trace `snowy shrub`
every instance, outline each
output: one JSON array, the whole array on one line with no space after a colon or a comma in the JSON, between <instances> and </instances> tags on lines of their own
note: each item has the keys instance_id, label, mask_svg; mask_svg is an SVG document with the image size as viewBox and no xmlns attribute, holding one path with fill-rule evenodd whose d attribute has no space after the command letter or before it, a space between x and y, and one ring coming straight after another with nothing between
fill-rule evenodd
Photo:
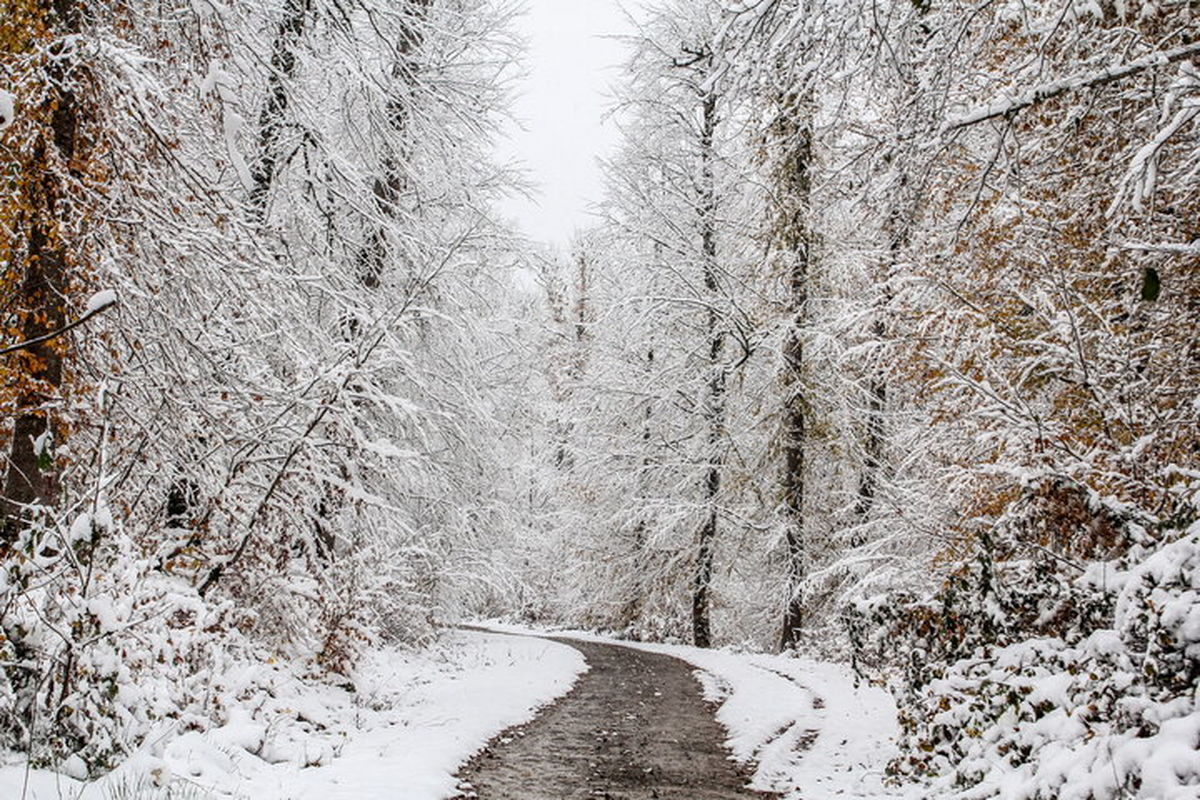
<instances>
[{"instance_id":1,"label":"snowy shrub","mask_svg":"<svg viewBox=\"0 0 1200 800\"><path fill-rule=\"evenodd\" d=\"M1153 700L1160 701L1175 696L1197 691L1200 678L1200 524L1195 524L1184 538L1153 553L1133 570L1118 601L1116 613L1117 629L1136 659L1142 677L1153 690Z\"/></svg>"},{"instance_id":2,"label":"snowy shrub","mask_svg":"<svg viewBox=\"0 0 1200 800\"><path fill-rule=\"evenodd\" d=\"M242 615L231 604L203 603L192 588L155 569L152 561L137 556L132 541L102 506L98 512L81 514L67 530L34 530L27 532L20 551L25 555L7 570L7 584L0 592L2 636L0 642L0 724L7 742L27 750L34 765L58 765L77 778L113 767L152 726L169 717L190 725L211 715L204 707L210 676Z\"/></svg>"},{"instance_id":3,"label":"snowy shrub","mask_svg":"<svg viewBox=\"0 0 1200 800\"><path fill-rule=\"evenodd\" d=\"M1113 566L1102 560L1085 569L1082 554L1099 549L1105 556L1146 539L1144 521L1121 509L1114 509L1077 484L1055 477L1032 483L992 529L974 533L973 556L950 569L938 591L922 598L910 592L882 595L857 602L846 616L853 656L860 672L901 669L906 687L920 688L933 679L942 664L979 656L982 649L1016 643L1035 637L1056 637L1073 641L1109 624L1115 603ZM1074 523L1083 532L1072 537L1064 530Z\"/></svg>"},{"instance_id":4,"label":"snowy shrub","mask_svg":"<svg viewBox=\"0 0 1200 800\"><path fill-rule=\"evenodd\" d=\"M47 542L33 536L22 568L7 573L12 582L0 595L0 728L5 746L25 752L34 766L53 767L77 779L95 777L122 763L139 745L157 749L179 738L208 732L212 740L271 762L324 763L331 759L341 739L337 722L319 710L296 711L298 686L336 692L368 636L349 591L306 599L313 617L292 643L289 659L263 642L284 643L263 631L263 607L201 596L187 581L158 568L158 558L139 556L121 524L106 523L103 537L77 572L62 552L49 556ZM187 785L148 786L135 774L114 798L202 798Z\"/></svg>"},{"instance_id":5,"label":"snowy shrub","mask_svg":"<svg viewBox=\"0 0 1200 800\"><path fill-rule=\"evenodd\" d=\"M904 754L892 764L893 775L900 780L928 779L937 792L965 798L1005 797L1031 800L1194 797L1200 780L1200 530L1199 523L1175 542L1132 549L1127 571L1099 561L1073 580L1050 580L1027 564L996 565L994 586L1011 585L1012 578L1024 579L1021 591L980 591L966 613L961 609L963 580L953 580L935 599L889 606L879 598L858 608L860 668L883 665L878 642L887 635L901 652L911 645L911 658L898 665ZM1041 610L1038 617L1015 621L1007 606L1023 597ZM861 634L866 620L883 623L886 633L871 639ZM1038 627L1057 634L1037 636Z\"/></svg>"}]
</instances>

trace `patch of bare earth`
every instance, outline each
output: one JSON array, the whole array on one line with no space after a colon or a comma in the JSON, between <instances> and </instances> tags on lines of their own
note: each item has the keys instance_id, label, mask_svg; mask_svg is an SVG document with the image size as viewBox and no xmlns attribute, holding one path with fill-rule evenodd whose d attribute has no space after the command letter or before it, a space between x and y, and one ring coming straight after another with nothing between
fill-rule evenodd
<instances>
[{"instance_id":1,"label":"patch of bare earth","mask_svg":"<svg viewBox=\"0 0 1200 800\"><path fill-rule=\"evenodd\" d=\"M746 800L769 797L745 788L749 778L731 759L723 744L725 735L702 696L691 666L677 659L614 645L555 639L581 651L590 665L571 692L543 711L533 722L502 734L460 772L461 797L483 800L644 800Z\"/></svg>"}]
</instances>

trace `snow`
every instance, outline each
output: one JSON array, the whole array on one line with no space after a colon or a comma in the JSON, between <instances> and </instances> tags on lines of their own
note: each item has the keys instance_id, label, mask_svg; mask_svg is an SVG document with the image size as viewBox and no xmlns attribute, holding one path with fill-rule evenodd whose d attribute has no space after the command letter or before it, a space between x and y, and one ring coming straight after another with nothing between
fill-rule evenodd
<instances>
[{"instance_id":1,"label":"snow","mask_svg":"<svg viewBox=\"0 0 1200 800\"><path fill-rule=\"evenodd\" d=\"M117 293L111 289L107 289L95 293L89 298L84 311L85 316L89 316L114 304L118 301Z\"/></svg>"},{"instance_id":2,"label":"snow","mask_svg":"<svg viewBox=\"0 0 1200 800\"><path fill-rule=\"evenodd\" d=\"M93 521L90 514L80 514L72 524L68 534L68 541L72 544L86 541L91 539L93 534Z\"/></svg>"},{"instance_id":3,"label":"snow","mask_svg":"<svg viewBox=\"0 0 1200 800\"><path fill-rule=\"evenodd\" d=\"M1122 243L1121 248L1127 250L1168 253L1182 255L1200 255L1200 239L1185 243L1162 242L1158 243L1131 241Z\"/></svg>"},{"instance_id":4,"label":"snow","mask_svg":"<svg viewBox=\"0 0 1200 800\"><path fill-rule=\"evenodd\" d=\"M280 664L275 674L263 675L261 666L247 664L221 677L218 703L227 707L221 727L180 733L166 722L120 769L98 781L82 782L82 764L72 771L76 778L41 770L30 770L26 800L55 800L63 796L102 800L134 786L138 797L155 797L173 787L199 789L198 796L263 800L440 800L456 795L456 770L500 731L533 718L537 709L565 693L587 667L580 652L519 627L488 625L495 632L455 631L429 654L373 650L353 677L355 691L306 680L298 668ZM882 786L883 767L895 753L896 708L886 691L858 686L846 666L793 657L624 642L572 631L568 637L613 643L676 657L695 665L698 679L728 735L727 743L736 761L754 765L752 788L796 799L888 797ZM26 774L23 765L0 767L0 798L20 798ZM116 625L125 609L94 609ZM247 687L264 685L270 690L248 703Z\"/></svg>"},{"instance_id":5,"label":"snow","mask_svg":"<svg viewBox=\"0 0 1200 800\"><path fill-rule=\"evenodd\" d=\"M53 442L53 432L48 430L38 435L33 442L33 447L34 453L41 457L50 453Z\"/></svg>"},{"instance_id":6,"label":"snow","mask_svg":"<svg viewBox=\"0 0 1200 800\"><path fill-rule=\"evenodd\" d=\"M225 71L221 69L220 63L216 61L212 61L206 74L199 87L199 93L203 96L214 92L219 84L228 85L233 83L232 79Z\"/></svg>"},{"instance_id":7,"label":"snow","mask_svg":"<svg viewBox=\"0 0 1200 800\"><path fill-rule=\"evenodd\" d=\"M10 92L0 89L0 131L11 125L15 117L15 98Z\"/></svg>"},{"instance_id":8,"label":"snow","mask_svg":"<svg viewBox=\"0 0 1200 800\"><path fill-rule=\"evenodd\" d=\"M437 648L421 655L393 650L372 651L353 677L354 690L306 681L300 669L283 665L267 677L258 666L245 665L243 673L224 676L225 724L215 729L178 734L167 725L115 772L91 784L43 770L29 770L27 791L22 795L27 770L20 764L0 768L0 798L106 800L132 785L148 793L155 786L199 789L197 796L267 800L440 800L456 794L456 769L502 730L531 719L539 708L567 692L586 665L579 651L553 642L481 632L449 632ZM248 704L239 697L241 687L266 681L270 684L269 696Z\"/></svg>"},{"instance_id":9,"label":"snow","mask_svg":"<svg viewBox=\"0 0 1200 800\"><path fill-rule=\"evenodd\" d=\"M707 699L719 704L715 716L729 734L726 743L736 761L755 767L751 789L782 794L784 800L823 800L830 798L887 798L904 796L882 785L886 764L898 754L896 742L899 732L894 700L888 692L878 688L857 685L849 666L790 656L701 649L695 647L620 641L580 631L555 632L555 636L620 645L679 658L695 666ZM537 635L535 630L489 621L488 629Z\"/></svg>"},{"instance_id":10,"label":"snow","mask_svg":"<svg viewBox=\"0 0 1200 800\"><path fill-rule=\"evenodd\" d=\"M15 766L0 768L0 798L153 798L173 787L198 787L199 796L261 800L439 800L456 796L456 770L500 731L531 719L539 708L565 693L587 667L580 653L526 628L489 622L488 631L449 632L438 646L424 653L372 650L353 676L353 689L310 680L297 665L279 665L268 675L261 664L246 663L213 681L216 705L226 708L221 727L181 733L166 722L126 764L101 781L82 782L83 764L64 764L62 775ZM1141 775L1140 797L1177 798L1194 797L1195 743L1200 737L1200 714L1189 697L1163 702L1133 697L1116 675L1109 683L1129 712L1155 724L1156 734L1146 737L1092 720L1081 691L1089 672L1057 669L1054 661L1077 663L1122 650L1118 632L1102 629L1072 649L1058 639L1034 639L999 650L994 658L972 661L972 676L953 674L930 685L935 695L960 698L980 676L1014 691L1026 706L1054 706L1044 715L1001 717L965 755L956 772L983 776L966 789L948 772L929 786L885 787L885 766L899 754L897 708L887 691L858 684L848 666L800 657L620 641L578 631L556 632L556 636L618 645L679 658L693 665L701 688L726 732L732 758L753 768L751 789L779 794L785 800L812 800L952 797L956 798L1113 797L1129 775ZM1124 595L1146 584L1166 629L1191 642L1200 624L1196 592L1199 525L1189 537L1160 551L1136 569ZM1005 766L996 754L1019 730L1021 744L1039 752L1035 763ZM106 629L126 623L131 609L115 606L90 608ZM948 727L970 726L969 710L956 700L940 714ZM1171 580L1172 594L1158 588Z\"/></svg>"},{"instance_id":11,"label":"snow","mask_svg":"<svg viewBox=\"0 0 1200 800\"><path fill-rule=\"evenodd\" d=\"M1156 544L1109 583L1116 600L1111 628L1096 629L1079 637L1027 639L988 651L985 656L959 659L918 690L907 712L920 722L905 749L928 752L926 797L1085 800L1196 798L1200 780L1196 744L1200 739L1200 688L1195 681L1195 663L1200 654L1200 524L1195 524L1178 540ZM1087 587L1096 585L1095 569L1079 578Z\"/></svg>"}]
</instances>

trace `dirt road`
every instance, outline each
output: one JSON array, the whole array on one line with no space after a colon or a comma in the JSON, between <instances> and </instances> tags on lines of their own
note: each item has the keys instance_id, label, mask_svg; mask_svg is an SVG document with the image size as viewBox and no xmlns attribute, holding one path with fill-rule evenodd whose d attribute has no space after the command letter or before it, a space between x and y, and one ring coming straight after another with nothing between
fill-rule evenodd
<instances>
[{"instance_id":1,"label":"dirt road","mask_svg":"<svg viewBox=\"0 0 1200 800\"><path fill-rule=\"evenodd\" d=\"M735 800L768 797L745 789L747 779L723 747L724 732L704 702L691 666L677 659L612 645L556 639L583 652L591 668L581 676L573 690L526 725L504 733L460 773L462 797L491 800Z\"/></svg>"}]
</instances>

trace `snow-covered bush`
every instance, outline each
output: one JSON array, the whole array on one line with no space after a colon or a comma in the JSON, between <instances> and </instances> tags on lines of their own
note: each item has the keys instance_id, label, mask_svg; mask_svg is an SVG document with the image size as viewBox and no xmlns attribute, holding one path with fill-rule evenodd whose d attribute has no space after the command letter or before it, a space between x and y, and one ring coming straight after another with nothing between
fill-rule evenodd
<instances>
[{"instance_id":1,"label":"snow-covered bush","mask_svg":"<svg viewBox=\"0 0 1200 800\"><path fill-rule=\"evenodd\" d=\"M892 765L893 775L900 780L928 779L937 792L965 798L1005 797L1031 800L1194 797L1200 780L1200 525L1194 523L1180 539L1134 546L1120 562L1096 562L1072 578L1026 562L993 564L991 578L964 602L965 579L958 575L934 598L891 605L879 598L857 609L857 641L861 669L890 663L897 670L904 752ZM1040 609L1037 618L1020 620L1009 612L1020 607ZM886 640L907 658L888 657L879 647ZM871 624L880 625L874 638L861 634ZM976 580L988 571L978 566L969 572Z\"/></svg>"},{"instance_id":2,"label":"snow-covered bush","mask_svg":"<svg viewBox=\"0 0 1200 800\"><path fill-rule=\"evenodd\" d=\"M26 750L34 764L58 765L77 778L112 767L151 727L170 717L190 726L212 715L205 707L211 672L237 649L229 647L241 614L229 603L204 603L191 587L154 568L152 561L139 556L125 531L102 505L97 512L82 513L67 530L30 530L19 548L25 557L9 562L6 586L0 587L0 698L0 729L8 746Z\"/></svg>"},{"instance_id":3,"label":"snow-covered bush","mask_svg":"<svg viewBox=\"0 0 1200 800\"><path fill-rule=\"evenodd\" d=\"M992 528L973 531L967 557L955 563L953 553L944 559L949 565L937 591L925 597L909 593L885 594L857 602L846 617L855 661L861 671L901 668L906 686L920 689L933 679L940 665L978 656L981 649L1017 643L1035 636L1075 641L1110 623L1115 603L1113 566L1104 559L1146 540L1149 520L1106 502L1082 486L1058 476L1031 481Z\"/></svg>"}]
</instances>

